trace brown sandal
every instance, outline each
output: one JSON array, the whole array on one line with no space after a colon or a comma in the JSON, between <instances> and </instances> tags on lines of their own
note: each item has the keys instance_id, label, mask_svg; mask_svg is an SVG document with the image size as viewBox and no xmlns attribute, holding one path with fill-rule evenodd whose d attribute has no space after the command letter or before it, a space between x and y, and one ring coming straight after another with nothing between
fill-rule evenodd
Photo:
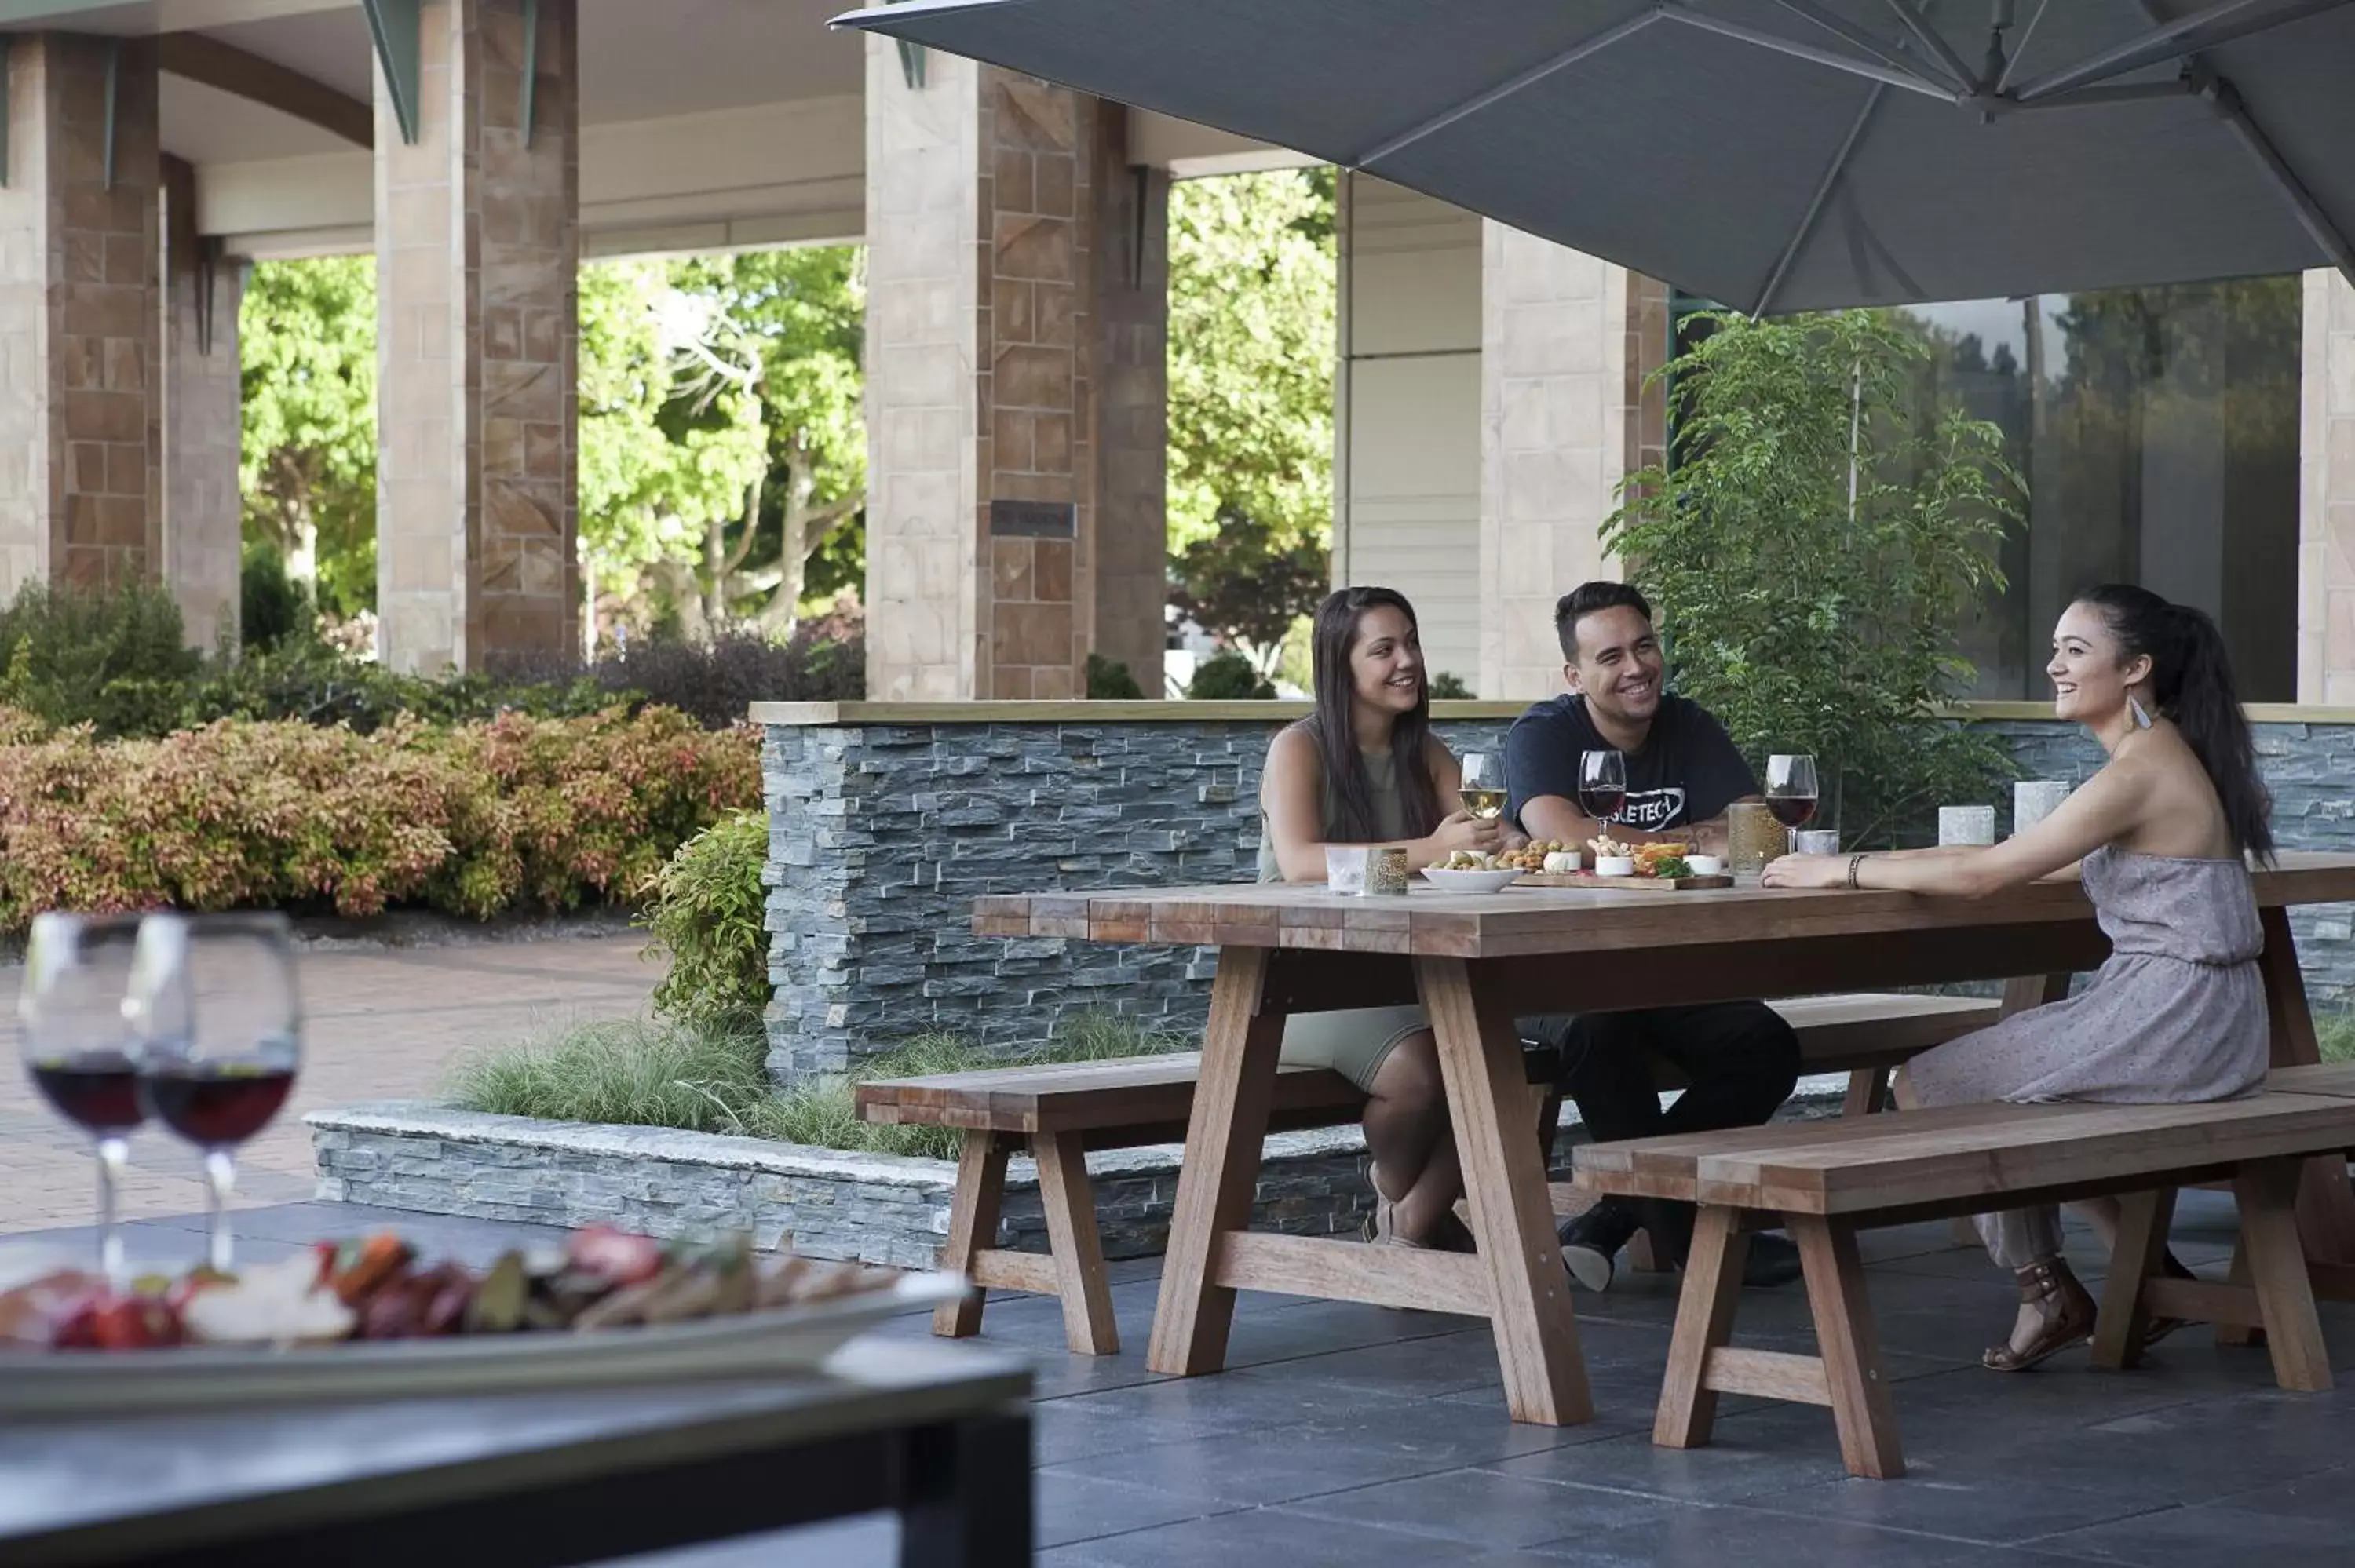
<instances>
[{"instance_id":1,"label":"brown sandal","mask_svg":"<svg viewBox=\"0 0 2355 1568\"><path fill-rule=\"evenodd\" d=\"M2008 1372L2026 1370L2060 1352L2091 1339L2098 1314L2095 1303L2062 1259L2057 1256L2015 1270L2022 1304L2042 1308L2046 1323L2025 1350L2016 1350L2008 1342L1988 1348L1982 1355L1982 1364L1990 1370Z\"/></svg>"},{"instance_id":2,"label":"brown sandal","mask_svg":"<svg viewBox=\"0 0 2355 1568\"><path fill-rule=\"evenodd\" d=\"M2173 1333L2194 1323L2195 1319L2164 1317L2148 1317L2139 1344L2140 1351L2147 1351ZM2163 1255L2162 1271L2165 1277L2181 1280L2192 1280L2199 1277L2169 1251Z\"/></svg>"}]
</instances>

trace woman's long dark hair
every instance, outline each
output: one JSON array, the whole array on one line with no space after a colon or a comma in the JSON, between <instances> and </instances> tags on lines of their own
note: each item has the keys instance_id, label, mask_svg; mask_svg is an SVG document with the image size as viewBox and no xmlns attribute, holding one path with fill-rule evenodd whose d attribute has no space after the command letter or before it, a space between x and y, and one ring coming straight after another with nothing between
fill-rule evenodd
<instances>
[{"instance_id":1,"label":"woman's long dark hair","mask_svg":"<svg viewBox=\"0 0 2355 1568\"><path fill-rule=\"evenodd\" d=\"M2151 694L2156 707L2174 723L2203 767L2222 808L2232 837L2238 850L2270 861L2275 845L2269 823L2271 799L2257 772L2251 734L2239 699L2223 638L2210 616L2193 607L2173 603L2138 586L2106 583L2077 597L2099 611L2118 641L2124 661L2146 654L2152 660Z\"/></svg>"},{"instance_id":2,"label":"woman's long dark hair","mask_svg":"<svg viewBox=\"0 0 2355 1568\"><path fill-rule=\"evenodd\" d=\"M1353 720L1354 683L1351 659L1361 619L1377 607L1394 609L1419 630L1415 610L1403 596L1388 588L1367 587L1337 590L1322 602L1315 618L1312 641L1316 712L1305 723L1318 746L1327 779L1330 781L1341 809L1340 842L1370 842L1380 838L1368 772L1357 742ZM1414 708L1395 719L1391 746L1409 836L1420 838L1434 831L1442 818L1428 758L1429 702L1427 676Z\"/></svg>"}]
</instances>

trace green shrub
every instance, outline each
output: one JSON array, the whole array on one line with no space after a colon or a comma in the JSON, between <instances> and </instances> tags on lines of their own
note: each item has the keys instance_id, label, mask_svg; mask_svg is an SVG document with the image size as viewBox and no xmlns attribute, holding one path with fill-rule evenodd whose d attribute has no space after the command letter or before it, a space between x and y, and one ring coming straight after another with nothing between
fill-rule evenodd
<instances>
[{"instance_id":1,"label":"green shrub","mask_svg":"<svg viewBox=\"0 0 2355 1568\"><path fill-rule=\"evenodd\" d=\"M1142 700L1146 694L1127 664L1111 660L1099 653L1090 652L1085 664L1087 699L1109 701Z\"/></svg>"},{"instance_id":2,"label":"green shrub","mask_svg":"<svg viewBox=\"0 0 2355 1568\"><path fill-rule=\"evenodd\" d=\"M767 814L757 810L723 820L683 844L655 876L654 898L642 922L654 935L646 956L670 959L670 969L653 995L657 1013L687 1022L757 1024L769 1000L768 936L763 924L766 897L762 879L769 842Z\"/></svg>"},{"instance_id":3,"label":"green shrub","mask_svg":"<svg viewBox=\"0 0 2355 1568\"><path fill-rule=\"evenodd\" d=\"M1459 676L1450 673L1442 672L1432 678L1429 683L1429 696L1434 700L1472 700L1475 694Z\"/></svg>"},{"instance_id":4,"label":"green shrub","mask_svg":"<svg viewBox=\"0 0 2355 1568\"><path fill-rule=\"evenodd\" d=\"M507 683L476 673L431 678L396 673L375 663L351 658L314 638L294 638L267 649L250 651L236 664L214 666L185 687L176 717L179 726L193 727L223 719L266 721L292 720L318 726L346 725L360 734L370 734L404 715L440 724L486 721L511 710L542 717L583 717L635 701L636 694L611 691L584 675L561 683Z\"/></svg>"},{"instance_id":5,"label":"green shrub","mask_svg":"<svg viewBox=\"0 0 2355 1568\"><path fill-rule=\"evenodd\" d=\"M21 930L40 909L317 907L360 917L405 903L481 919L521 905L566 909L591 900L621 901L640 893L676 847L719 817L760 800L757 745L749 730L709 733L675 711L652 709L558 720L510 713L491 723L441 728L405 719L370 736L295 723L220 723L153 740L99 741L87 729L54 730L26 715L0 712L0 929Z\"/></svg>"},{"instance_id":6,"label":"green shrub","mask_svg":"<svg viewBox=\"0 0 2355 1568\"><path fill-rule=\"evenodd\" d=\"M1000 1065L1006 1060L943 1033L914 1037L846 1075L827 1076L777 1091L765 1079L765 1039L749 1021L720 1022L658 1019L567 1025L517 1044L470 1053L448 1075L447 1089L461 1108L553 1120L667 1127L856 1151L954 1160L962 1139L955 1128L871 1124L856 1116L855 1084L874 1079L957 1072ZM1069 1022L1052 1044L1021 1060L1043 1062L1101 1060L1186 1048L1187 1042L1107 1014L1083 1014Z\"/></svg>"},{"instance_id":7,"label":"green shrub","mask_svg":"<svg viewBox=\"0 0 2355 1568\"><path fill-rule=\"evenodd\" d=\"M250 650L267 650L313 639L316 626L316 610L308 586L293 578L279 551L266 545L249 544L243 551L240 565L240 636L243 646Z\"/></svg>"},{"instance_id":8,"label":"green shrub","mask_svg":"<svg viewBox=\"0 0 2355 1568\"><path fill-rule=\"evenodd\" d=\"M1228 651L1214 655L1199 665L1187 690L1188 699L1206 701L1261 700L1274 698L1274 688L1244 655Z\"/></svg>"},{"instance_id":9,"label":"green shrub","mask_svg":"<svg viewBox=\"0 0 2355 1568\"><path fill-rule=\"evenodd\" d=\"M202 655L184 645L185 630L176 602L159 586L134 579L112 588L84 589L30 581L0 614L0 702L57 727L91 724L101 736L151 734L168 726L177 707L177 691L204 667Z\"/></svg>"},{"instance_id":10,"label":"green shrub","mask_svg":"<svg viewBox=\"0 0 2355 1568\"><path fill-rule=\"evenodd\" d=\"M2355 1011L2318 1012L2315 1019L2322 1057L2328 1061L2355 1061Z\"/></svg>"}]
</instances>

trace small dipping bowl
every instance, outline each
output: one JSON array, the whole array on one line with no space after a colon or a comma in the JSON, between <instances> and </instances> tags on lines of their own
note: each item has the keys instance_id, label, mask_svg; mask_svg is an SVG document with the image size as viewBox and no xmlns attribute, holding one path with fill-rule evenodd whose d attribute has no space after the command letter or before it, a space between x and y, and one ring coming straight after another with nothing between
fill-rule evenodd
<instances>
[{"instance_id":1,"label":"small dipping bowl","mask_svg":"<svg viewBox=\"0 0 2355 1568\"><path fill-rule=\"evenodd\" d=\"M1635 874L1636 863L1632 857L1597 857L1594 863L1594 874L1600 877L1630 877Z\"/></svg>"},{"instance_id":2,"label":"small dipping bowl","mask_svg":"<svg viewBox=\"0 0 2355 1568\"><path fill-rule=\"evenodd\" d=\"M1724 874L1725 863L1721 857L1707 855L1693 855L1686 857L1689 869L1695 876L1713 876Z\"/></svg>"}]
</instances>

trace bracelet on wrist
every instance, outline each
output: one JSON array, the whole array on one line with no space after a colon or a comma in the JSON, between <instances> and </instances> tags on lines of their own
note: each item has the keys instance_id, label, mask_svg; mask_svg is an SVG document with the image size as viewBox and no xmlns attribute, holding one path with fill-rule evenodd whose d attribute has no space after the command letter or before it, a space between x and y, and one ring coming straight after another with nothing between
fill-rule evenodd
<instances>
[{"instance_id":1,"label":"bracelet on wrist","mask_svg":"<svg viewBox=\"0 0 2355 1568\"><path fill-rule=\"evenodd\" d=\"M1859 876L1860 866L1870 857L1865 853L1860 853L1850 856L1846 875L1846 886L1852 890L1860 890L1861 886Z\"/></svg>"}]
</instances>

